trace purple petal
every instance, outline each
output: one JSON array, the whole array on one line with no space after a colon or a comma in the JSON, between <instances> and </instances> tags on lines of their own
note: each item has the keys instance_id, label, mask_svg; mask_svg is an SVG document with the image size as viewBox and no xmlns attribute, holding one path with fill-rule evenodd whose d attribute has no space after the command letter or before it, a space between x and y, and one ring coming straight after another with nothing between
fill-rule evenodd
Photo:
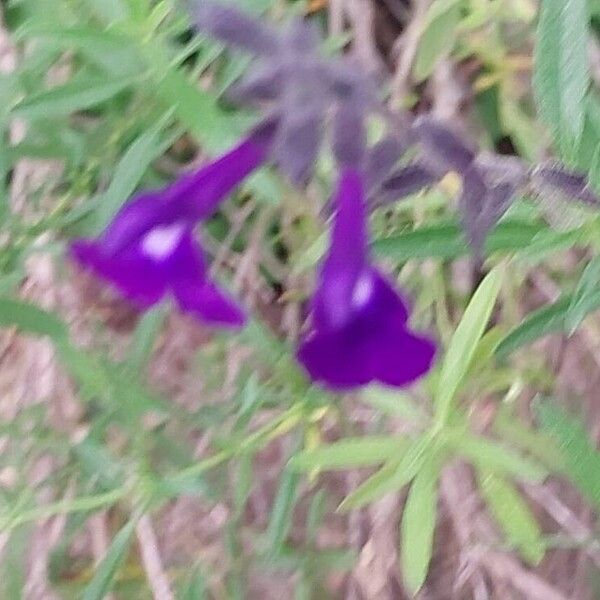
<instances>
[{"instance_id":1,"label":"purple petal","mask_svg":"<svg viewBox=\"0 0 600 600\"><path fill-rule=\"evenodd\" d=\"M373 381L377 381L395 387L405 386L423 375L430 369L435 353L435 346L430 340L413 334L400 325L390 326L384 325L367 330L351 326L341 330L315 334L302 344L298 352L298 359L305 368L312 379L321 383L331 389L341 391L363 386Z\"/></svg>"},{"instance_id":2,"label":"purple petal","mask_svg":"<svg viewBox=\"0 0 600 600\"><path fill-rule=\"evenodd\" d=\"M82 267L90 270L116 287L122 295L141 308L146 308L158 302L165 295L167 284L164 271L156 268L152 260L147 257L137 249L131 249L121 252L117 255L107 255L101 243L81 240L74 242L71 246L72 255Z\"/></svg>"},{"instance_id":3,"label":"purple petal","mask_svg":"<svg viewBox=\"0 0 600 600\"><path fill-rule=\"evenodd\" d=\"M214 161L196 171L181 178L171 186L165 190L165 195L172 199L176 199L182 216L194 221L210 217L215 211L222 200L250 174L265 162L269 154L277 126L275 120L270 120L262 123L243 141L233 149Z\"/></svg>"},{"instance_id":4,"label":"purple petal","mask_svg":"<svg viewBox=\"0 0 600 600\"><path fill-rule=\"evenodd\" d=\"M168 254L164 258L164 267L168 274L169 281L174 285L181 281L203 282L205 278L206 272L203 254L201 247L195 239L191 229L186 228L176 244Z\"/></svg>"},{"instance_id":5,"label":"purple petal","mask_svg":"<svg viewBox=\"0 0 600 600\"><path fill-rule=\"evenodd\" d=\"M349 303L346 299L346 281L333 279L327 282L327 286L321 285L315 295L313 303L313 319L315 327L322 331L337 329L346 325L351 321L366 323L366 329L382 324L394 322L404 326L408 318L408 311L406 303L385 278L373 268L367 267L362 272L350 290L351 294Z\"/></svg>"},{"instance_id":6,"label":"purple petal","mask_svg":"<svg viewBox=\"0 0 600 600\"><path fill-rule=\"evenodd\" d=\"M347 330L340 331L333 331L322 333L316 333L301 345L297 354L297 359L304 367L313 381L317 381L334 390L344 390L368 384L374 378L368 353L368 348L352 339Z\"/></svg>"},{"instance_id":7,"label":"purple petal","mask_svg":"<svg viewBox=\"0 0 600 600\"><path fill-rule=\"evenodd\" d=\"M156 191L144 192L123 206L105 230L101 237L104 252L108 254L115 254L127 247L137 243L142 236L154 228L175 221L178 209L170 198L168 191L170 187L162 191Z\"/></svg>"},{"instance_id":8,"label":"purple petal","mask_svg":"<svg viewBox=\"0 0 600 600\"><path fill-rule=\"evenodd\" d=\"M374 367L376 380L393 387L402 387L416 380L429 371L433 362L436 351L436 346L430 339L412 333L405 329L393 328L384 328L377 340L372 342L375 352L374 359L376 363Z\"/></svg>"},{"instance_id":9,"label":"purple petal","mask_svg":"<svg viewBox=\"0 0 600 600\"><path fill-rule=\"evenodd\" d=\"M175 283L174 290L177 301L182 311L189 313L208 323L215 323L223 326L238 327L242 326L246 319L245 314L232 297L212 283L208 282L196 282L188 280Z\"/></svg>"},{"instance_id":10,"label":"purple petal","mask_svg":"<svg viewBox=\"0 0 600 600\"><path fill-rule=\"evenodd\" d=\"M245 315L233 299L225 292L221 290L211 282L206 280L206 276L202 250L189 231L181 240L173 253L168 260L167 266L169 275L170 287L182 311L187 312L206 322L235 327L242 325L245 321Z\"/></svg>"}]
</instances>

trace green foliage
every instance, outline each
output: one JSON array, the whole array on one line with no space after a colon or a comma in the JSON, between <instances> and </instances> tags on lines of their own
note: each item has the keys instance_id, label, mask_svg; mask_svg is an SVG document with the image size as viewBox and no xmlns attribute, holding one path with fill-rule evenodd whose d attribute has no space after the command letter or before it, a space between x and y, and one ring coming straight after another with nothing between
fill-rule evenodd
<instances>
[{"instance_id":1,"label":"green foliage","mask_svg":"<svg viewBox=\"0 0 600 600\"><path fill-rule=\"evenodd\" d=\"M424 584L433 550L433 542L437 511L437 481L439 474L439 467L434 455L430 455L414 479L409 490L402 519L401 532L401 552L403 573L409 590L416 593Z\"/></svg>"},{"instance_id":2,"label":"green foliage","mask_svg":"<svg viewBox=\"0 0 600 600\"><path fill-rule=\"evenodd\" d=\"M594 506L600 506L600 454L591 443L589 438L582 424L567 414L562 408L549 401L539 401L536 405L536 412L543 430L547 432L557 443L564 462L562 472L572 481Z\"/></svg>"},{"instance_id":3,"label":"green foliage","mask_svg":"<svg viewBox=\"0 0 600 600\"><path fill-rule=\"evenodd\" d=\"M479 473L480 481L480 487L485 501L502 530L508 543L517 547L523 559L531 564L536 565L541 561L545 553L545 549L541 536L541 530L534 516L518 491L514 486L504 479L495 475L483 473Z\"/></svg>"},{"instance_id":4,"label":"green foliage","mask_svg":"<svg viewBox=\"0 0 600 600\"><path fill-rule=\"evenodd\" d=\"M463 0L435 0L428 9L424 19L424 23L413 67L413 73L417 81L421 81L427 78L432 72L440 59L445 58L453 48L456 38L457 30L460 20Z\"/></svg>"},{"instance_id":5,"label":"green foliage","mask_svg":"<svg viewBox=\"0 0 600 600\"><path fill-rule=\"evenodd\" d=\"M114 584L115 577L120 566L123 562L128 551L132 535L135 529L137 522L132 519L121 528L114 538L104 557L98 567L91 582L86 587L82 597L85 600L102 600L111 590Z\"/></svg>"},{"instance_id":6,"label":"green foliage","mask_svg":"<svg viewBox=\"0 0 600 600\"><path fill-rule=\"evenodd\" d=\"M452 411L452 403L459 387L469 368L478 343L483 334L500 290L504 268L499 265L486 276L471 299L451 340L443 361L435 395L436 411L440 422L445 424Z\"/></svg>"},{"instance_id":7,"label":"green foliage","mask_svg":"<svg viewBox=\"0 0 600 600\"><path fill-rule=\"evenodd\" d=\"M573 157L579 145L584 128L585 106L585 97L589 84L589 74L587 56L588 34L588 8L586 0L545 0L541 5L535 54L535 68L533 85L541 116L552 130L558 144L566 157Z\"/></svg>"}]
</instances>

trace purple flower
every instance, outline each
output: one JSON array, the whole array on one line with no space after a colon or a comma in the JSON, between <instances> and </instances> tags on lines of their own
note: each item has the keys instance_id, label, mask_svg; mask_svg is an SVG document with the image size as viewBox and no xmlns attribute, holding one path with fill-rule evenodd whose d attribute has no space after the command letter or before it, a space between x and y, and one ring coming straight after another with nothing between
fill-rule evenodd
<instances>
[{"instance_id":1,"label":"purple flower","mask_svg":"<svg viewBox=\"0 0 600 600\"><path fill-rule=\"evenodd\" d=\"M168 294L174 296L181 310L195 316L204 321L229 326L241 326L245 320L244 313L230 296L206 278L206 269L201 248L194 239L192 230L183 223L176 222L170 225L159 225L153 228L137 241L112 254L107 252L103 241L77 241L72 244L72 255L82 264L113 284L124 296L143 309L155 304Z\"/></svg>"},{"instance_id":2,"label":"purple flower","mask_svg":"<svg viewBox=\"0 0 600 600\"><path fill-rule=\"evenodd\" d=\"M191 173L184 175L172 184L160 190L142 193L123 207L97 240L76 240L71 247L73 256L80 264L111 283L127 298L143 310L172 294L182 310L193 314L204 321L239 327L244 321L243 312L228 295L207 280L202 250L194 239L193 228L197 222L210 216L226 196L247 176L267 159L274 130L274 122L265 122L254 130L242 143L216 160Z\"/></svg>"},{"instance_id":3,"label":"purple flower","mask_svg":"<svg viewBox=\"0 0 600 600\"><path fill-rule=\"evenodd\" d=\"M345 169L342 174L336 197L337 212L333 229L330 249L321 269L319 285L313 300L313 332L298 350L298 358L313 379L334 390L350 389L376 381L395 387L403 386L422 376L431 366L436 348L431 340L411 332L407 326L408 312L406 304L386 279L369 261L364 192L360 175L354 169Z\"/></svg>"}]
</instances>

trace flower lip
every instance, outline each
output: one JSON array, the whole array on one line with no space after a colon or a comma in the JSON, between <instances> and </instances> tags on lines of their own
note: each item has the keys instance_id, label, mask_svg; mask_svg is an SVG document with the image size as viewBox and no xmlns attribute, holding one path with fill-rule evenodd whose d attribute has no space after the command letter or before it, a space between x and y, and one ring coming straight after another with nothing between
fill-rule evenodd
<instances>
[{"instance_id":1,"label":"flower lip","mask_svg":"<svg viewBox=\"0 0 600 600\"><path fill-rule=\"evenodd\" d=\"M160 226L150 231L141 239L116 253L107 252L102 241L75 241L71 247L72 255L79 264L106 280L138 308L145 309L157 303L166 296L174 298L181 310L203 321L227 327L240 327L245 321L245 314L230 295L207 279L202 250L195 240L191 229L179 223L168 226Z\"/></svg>"}]
</instances>

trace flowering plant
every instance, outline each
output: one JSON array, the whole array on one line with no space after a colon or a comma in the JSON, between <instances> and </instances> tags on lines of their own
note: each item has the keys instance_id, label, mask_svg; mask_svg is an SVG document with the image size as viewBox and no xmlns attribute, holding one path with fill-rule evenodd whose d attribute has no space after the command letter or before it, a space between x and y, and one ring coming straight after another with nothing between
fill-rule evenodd
<instances>
[{"instance_id":1,"label":"flowering plant","mask_svg":"<svg viewBox=\"0 0 600 600\"><path fill-rule=\"evenodd\" d=\"M534 35L531 2L458 0L355 2L188 1L184 8L172 0L20 0L7 3L6 85L1 85L6 147L0 154L4 199L0 206L0 402L2 462L0 466L0 596L51 596L51 586L88 599L131 593L159 598L257 598L265 587L281 598L293 587L299 597L398 597L419 592L436 597L577 597L570 578L548 565L596 562L589 508L598 509L599 457L585 428L560 405L589 396L590 429L595 431L596 311L600 306L598 243L600 112L586 45L599 15L583 0L543 0ZM578 560L564 561L565 544ZM141 551L127 553L134 537Z\"/></svg>"}]
</instances>

